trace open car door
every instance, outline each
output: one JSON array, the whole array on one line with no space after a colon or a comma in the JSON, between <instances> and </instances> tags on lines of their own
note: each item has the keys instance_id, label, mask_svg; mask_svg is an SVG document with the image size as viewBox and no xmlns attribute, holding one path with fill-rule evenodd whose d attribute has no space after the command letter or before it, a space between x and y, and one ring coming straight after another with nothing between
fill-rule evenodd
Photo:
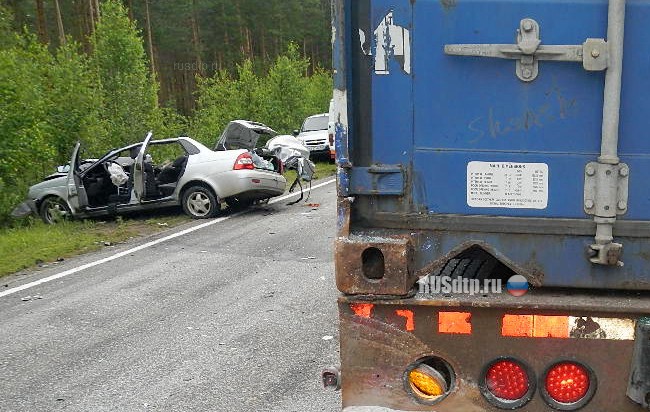
<instances>
[{"instance_id":1,"label":"open car door","mask_svg":"<svg viewBox=\"0 0 650 412\"><path fill-rule=\"evenodd\" d=\"M150 131L144 140L135 161L133 170L134 176L133 180L134 184L133 188L136 201L141 203L146 197L146 173L144 165L147 148L153 136L152 130Z\"/></svg>"},{"instance_id":2,"label":"open car door","mask_svg":"<svg viewBox=\"0 0 650 412\"><path fill-rule=\"evenodd\" d=\"M80 176L81 172L80 167L81 162L80 159L80 155L81 143L78 142L74 148L70 162L70 165L67 178L68 200L69 204L73 209L80 210L86 207L88 203L87 195Z\"/></svg>"}]
</instances>

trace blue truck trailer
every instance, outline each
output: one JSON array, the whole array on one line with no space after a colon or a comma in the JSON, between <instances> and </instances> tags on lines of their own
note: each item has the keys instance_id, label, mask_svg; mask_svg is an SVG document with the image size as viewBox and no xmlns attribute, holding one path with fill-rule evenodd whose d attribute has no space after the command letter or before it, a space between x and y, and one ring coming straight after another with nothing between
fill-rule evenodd
<instances>
[{"instance_id":1,"label":"blue truck trailer","mask_svg":"<svg viewBox=\"0 0 650 412\"><path fill-rule=\"evenodd\" d=\"M341 366L323 373L324 385L342 388L343 410L456 411L462 412L508 410L536 411L571 410L622 412L650 409L650 137L650 0L333 0L334 101L332 114L336 127L336 151L338 167L338 231L335 256L340 318Z\"/></svg>"}]
</instances>

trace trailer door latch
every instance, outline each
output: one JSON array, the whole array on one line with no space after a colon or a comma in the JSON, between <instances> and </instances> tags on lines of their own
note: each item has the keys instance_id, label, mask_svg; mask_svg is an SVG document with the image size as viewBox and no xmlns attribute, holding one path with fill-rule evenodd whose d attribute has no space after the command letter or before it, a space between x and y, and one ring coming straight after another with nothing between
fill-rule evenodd
<instances>
[{"instance_id":1,"label":"trailer door latch","mask_svg":"<svg viewBox=\"0 0 650 412\"><path fill-rule=\"evenodd\" d=\"M581 45L541 45L540 28L538 23L529 17L520 21L520 27L517 31L517 44L449 44L444 47L445 54L450 55L498 58L516 60L516 74L519 79L525 82L531 82L537 78L539 70L539 60L554 61L582 62L585 70L590 71L602 71L608 68L608 51L607 42L603 39L588 39Z\"/></svg>"}]
</instances>

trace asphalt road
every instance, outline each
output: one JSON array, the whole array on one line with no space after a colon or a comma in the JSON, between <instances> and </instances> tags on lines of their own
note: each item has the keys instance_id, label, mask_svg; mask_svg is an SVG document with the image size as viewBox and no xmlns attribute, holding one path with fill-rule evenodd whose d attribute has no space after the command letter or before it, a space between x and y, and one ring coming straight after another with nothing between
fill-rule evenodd
<instances>
[{"instance_id":1,"label":"asphalt road","mask_svg":"<svg viewBox=\"0 0 650 412\"><path fill-rule=\"evenodd\" d=\"M333 275L333 241L335 234L335 184L313 190L310 201L321 205L313 208L300 204L288 207L285 201L252 210L198 230L52 281L0 298L0 411L334 411L341 408L339 395L322 390L319 379L323 367L338 363L337 298ZM148 238L78 258L25 277L9 279L2 292L126 250L152 240ZM43 299L21 300L28 296L39 296Z\"/></svg>"}]
</instances>

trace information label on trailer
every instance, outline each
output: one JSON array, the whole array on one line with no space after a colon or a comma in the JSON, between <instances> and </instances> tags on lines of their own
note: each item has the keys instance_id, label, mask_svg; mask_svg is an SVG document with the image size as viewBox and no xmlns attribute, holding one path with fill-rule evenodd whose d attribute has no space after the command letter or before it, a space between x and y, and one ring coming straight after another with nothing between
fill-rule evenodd
<instances>
[{"instance_id":1,"label":"information label on trailer","mask_svg":"<svg viewBox=\"0 0 650 412\"><path fill-rule=\"evenodd\" d=\"M467 167L467 206L479 208L546 209L548 204L548 165L544 163L487 162L471 161Z\"/></svg>"}]
</instances>

